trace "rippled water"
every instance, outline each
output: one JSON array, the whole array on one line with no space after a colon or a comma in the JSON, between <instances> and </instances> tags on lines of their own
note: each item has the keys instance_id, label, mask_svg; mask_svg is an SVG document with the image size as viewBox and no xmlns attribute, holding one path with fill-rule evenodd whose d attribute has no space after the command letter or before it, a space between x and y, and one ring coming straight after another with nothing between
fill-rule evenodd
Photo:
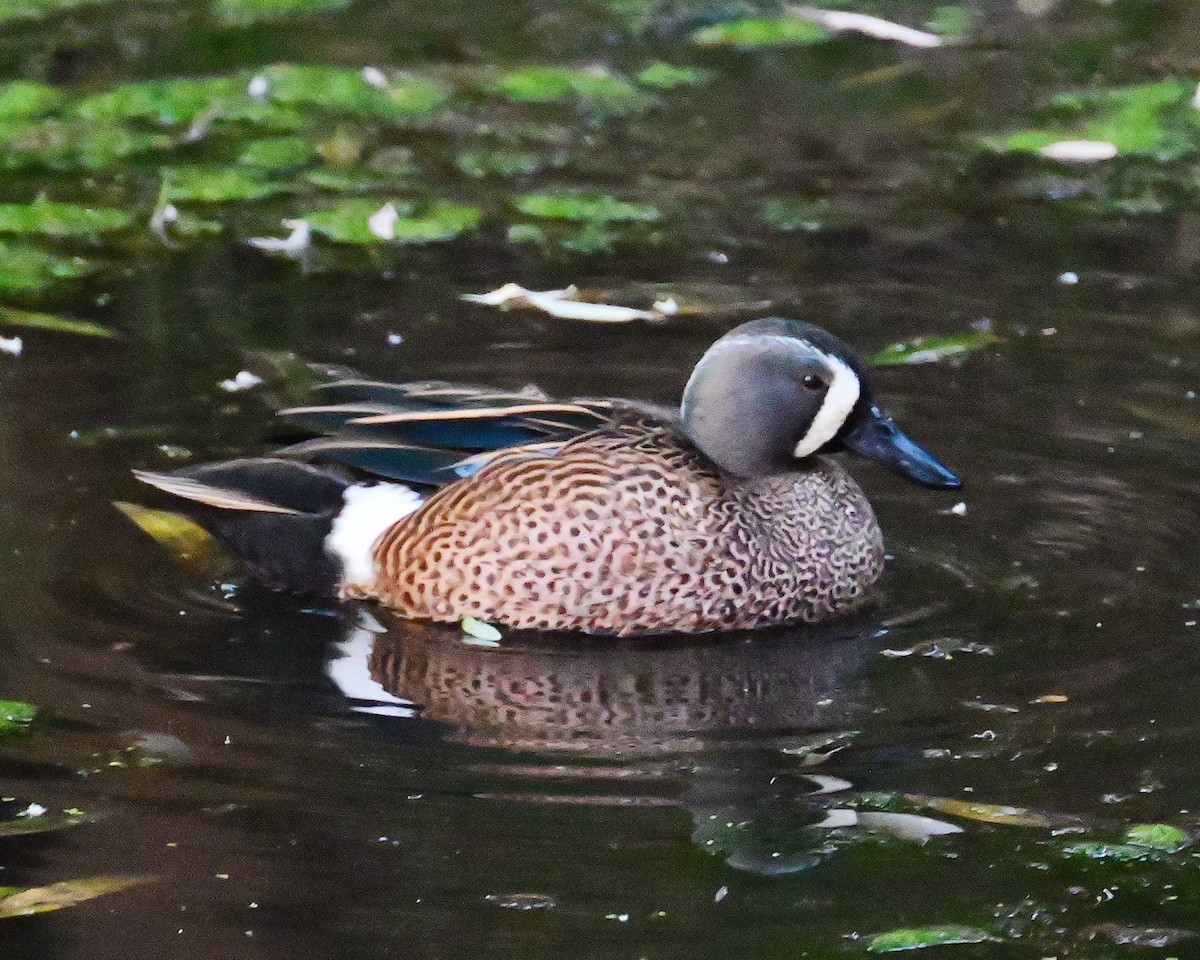
<instances>
[{"instance_id":1,"label":"rippled water","mask_svg":"<svg viewBox=\"0 0 1200 960\"><path fill-rule=\"evenodd\" d=\"M1170 218L1095 223L1036 205L973 195L969 182L928 194L892 181L906 165L938 169L939 158L905 138L891 157L873 114L832 112L818 67L785 55L733 70L715 95L636 129L638 168L609 166L608 183L652 193L658 176L708 197L820 176L863 204L889 190L932 222L914 226L892 209L834 236L686 236L671 245L576 261L543 260L488 241L414 255L397 269L304 273L225 241L96 282L104 306L77 305L125 334L115 342L28 335L25 354L0 365L0 574L6 587L0 650L0 695L37 704L44 718L30 735L0 741L0 788L19 803L86 810L96 823L3 842L0 883L28 887L95 873L145 874L155 881L51 916L2 921L0 938L12 956L760 958L861 952L865 936L898 928L968 923L1000 939L946 950L977 956L1132 956L1131 930L1200 931L1200 891L1191 852L1127 864L1070 854L1071 842L1117 841L1131 824L1162 823L1200 832L1195 678L1200 670L1200 484L1195 453L1200 421L1200 328L1184 221ZM954 362L879 370L879 392L905 429L964 476L965 516L950 512L959 497L920 491L867 464L846 461L877 506L892 558L879 603L862 617L822 631L612 643L558 638L509 638L497 650L464 645L457 631L403 623L364 608L319 607L253 590L233 573L178 563L109 505L143 496L128 471L263 450L282 386L229 395L216 385L271 350L354 365L381 378L436 377L673 401L703 348L737 319L730 310L656 326L590 327L461 305L456 296L516 279L534 287L576 281L598 290L657 280L768 298L872 351L896 340L988 323L1002 343ZM462 57L487 25L422 10L426 33L402 34L404 4L386 12L367 4L345 23L241 34L250 52L229 48L210 32L193 68L294 54L297 43L342 59ZM107 50L140 45L113 69L153 74L182 49L160 32L164 8L147 5L123 45L99 15L55 28L60 56L81 35L80 72L93 78ZM924 843L860 829L816 827L833 808L918 811L964 828ZM1037 822L1014 826L936 812L921 797L1029 807ZM974 49L942 62L950 85L995 66L1003 50ZM537 4L548 38L571 36L560 4ZM504 32L518 52L549 49L531 32ZM1177 940L1166 953L1194 957L1195 942Z\"/></svg>"}]
</instances>

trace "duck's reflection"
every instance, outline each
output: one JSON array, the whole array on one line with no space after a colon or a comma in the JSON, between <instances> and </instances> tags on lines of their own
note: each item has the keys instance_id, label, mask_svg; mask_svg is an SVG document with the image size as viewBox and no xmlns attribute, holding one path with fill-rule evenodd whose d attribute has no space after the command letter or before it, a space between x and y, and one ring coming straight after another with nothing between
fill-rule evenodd
<instances>
[{"instance_id":1,"label":"duck's reflection","mask_svg":"<svg viewBox=\"0 0 1200 960\"><path fill-rule=\"evenodd\" d=\"M592 639L506 637L498 648L473 645L452 628L389 619L385 625L364 612L328 664L328 673L359 712L437 721L449 741L474 748L498 748L514 755L512 763L474 759L469 766L482 780L476 796L500 802L681 808L692 818L692 843L740 870L774 876L808 868L826 857L825 831L809 829L826 816L816 799L810 763L848 743L849 727L866 702L865 666L882 643L879 621L866 617L822 629L614 644Z\"/></svg>"},{"instance_id":2,"label":"duck's reflection","mask_svg":"<svg viewBox=\"0 0 1200 960\"><path fill-rule=\"evenodd\" d=\"M722 637L615 644L589 638L508 638L497 648L472 645L454 629L393 619L382 625L365 613L328 666L330 676L361 711L402 716L415 714L447 725L452 740L471 745L526 750L564 751L595 758L629 757L700 751L719 744L730 748L748 739L756 744L839 728L862 701L862 667L878 646L878 622L862 618L819 631L779 631L747 637Z\"/></svg>"}]
</instances>

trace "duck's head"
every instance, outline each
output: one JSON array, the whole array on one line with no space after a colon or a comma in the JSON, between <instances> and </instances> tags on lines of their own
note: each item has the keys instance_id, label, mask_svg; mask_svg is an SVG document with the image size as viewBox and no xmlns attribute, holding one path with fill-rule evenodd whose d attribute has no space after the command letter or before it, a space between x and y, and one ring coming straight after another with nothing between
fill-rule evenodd
<instances>
[{"instance_id":1,"label":"duck's head","mask_svg":"<svg viewBox=\"0 0 1200 960\"><path fill-rule=\"evenodd\" d=\"M745 479L796 469L800 460L815 454L848 449L886 465L908 479L926 487L954 489L960 486L959 477L903 434L875 402L867 366L843 341L816 325L796 320L772 317L742 324L714 343L697 364L685 389L681 409L684 428L696 446L725 472Z\"/></svg>"}]
</instances>

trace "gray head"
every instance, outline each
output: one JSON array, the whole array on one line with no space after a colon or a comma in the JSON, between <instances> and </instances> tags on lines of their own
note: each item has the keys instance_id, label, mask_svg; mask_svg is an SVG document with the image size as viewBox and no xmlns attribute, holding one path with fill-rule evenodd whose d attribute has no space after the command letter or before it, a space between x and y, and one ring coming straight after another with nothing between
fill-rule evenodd
<instances>
[{"instance_id":1,"label":"gray head","mask_svg":"<svg viewBox=\"0 0 1200 960\"><path fill-rule=\"evenodd\" d=\"M684 429L698 448L725 472L744 479L799 469L801 461L812 455L847 448L888 465L916 483L931 487L952 488L960 486L959 478L906 437L876 405L865 364L843 341L813 324L785 318L768 318L744 323L714 343L697 364L685 389L681 410Z\"/></svg>"}]
</instances>

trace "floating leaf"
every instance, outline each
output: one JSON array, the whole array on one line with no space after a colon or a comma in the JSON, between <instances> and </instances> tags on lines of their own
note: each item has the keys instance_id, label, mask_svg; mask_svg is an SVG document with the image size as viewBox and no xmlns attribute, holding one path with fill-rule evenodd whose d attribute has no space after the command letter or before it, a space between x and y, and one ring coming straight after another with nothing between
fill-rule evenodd
<instances>
[{"instance_id":1,"label":"floating leaf","mask_svg":"<svg viewBox=\"0 0 1200 960\"><path fill-rule=\"evenodd\" d=\"M59 90L40 83L17 81L0 86L0 121L18 117L29 118L37 117L50 112L60 106L65 100L64 94Z\"/></svg>"},{"instance_id":2,"label":"floating leaf","mask_svg":"<svg viewBox=\"0 0 1200 960\"><path fill-rule=\"evenodd\" d=\"M478 227L484 217L482 211L474 207L439 201L428 206L419 217L398 219L394 226L394 242L409 244L419 244L451 240Z\"/></svg>"},{"instance_id":3,"label":"floating leaf","mask_svg":"<svg viewBox=\"0 0 1200 960\"><path fill-rule=\"evenodd\" d=\"M875 935L868 940L867 951L876 953L904 951L944 945L979 943L994 939L985 931L967 926L953 925L899 929Z\"/></svg>"},{"instance_id":4,"label":"floating leaf","mask_svg":"<svg viewBox=\"0 0 1200 960\"><path fill-rule=\"evenodd\" d=\"M1125 840L1132 845L1170 853L1176 852L1189 844L1191 840L1190 836L1176 827L1166 824L1138 824L1130 827L1126 832Z\"/></svg>"},{"instance_id":5,"label":"floating leaf","mask_svg":"<svg viewBox=\"0 0 1200 960\"><path fill-rule=\"evenodd\" d=\"M1088 841L1069 844L1062 849L1065 856L1097 860L1112 860L1118 862L1133 862L1150 859L1155 851L1145 846L1120 843L1109 843L1101 841Z\"/></svg>"},{"instance_id":6,"label":"floating leaf","mask_svg":"<svg viewBox=\"0 0 1200 960\"><path fill-rule=\"evenodd\" d=\"M933 10L925 24L928 29L940 36L950 38L959 39L967 36L974 24L975 18L972 10L964 6L952 5L938 6Z\"/></svg>"},{"instance_id":7,"label":"floating leaf","mask_svg":"<svg viewBox=\"0 0 1200 960\"><path fill-rule=\"evenodd\" d=\"M0 292L25 295L39 293L60 282L81 277L93 269L92 265L80 258L65 259L45 252L35 247L22 244L0 244Z\"/></svg>"},{"instance_id":8,"label":"floating leaf","mask_svg":"<svg viewBox=\"0 0 1200 960\"><path fill-rule=\"evenodd\" d=\"M235 201L262 200L291 189L288 185L267 179L256 171L243 171L232 168L213 166L187 166L164 170L163 175L168 182L167 199L171 202L188 202L215 203Z\"/></svg>"},{"instance_id":9,"label":"floating leaf","mask_svg":"<svg viewBox=\"0 0 1200 960\"><path fill-rule=\"evenodd\" d=\"M468 176L479 179L492 176L505 177L527 176L536 173L547 165L541 156L529 151L498 149L490 150L467 150L460 153L455 157L455 164L460 171Z\"/></svg>"},{"instance_id":10,"label":"floating leaf","mask_svg":"<svg viewBox=\"0 0 1200 960\"><path fill-rule=\"evenodd\" d=\"M0 820L0 840L7 837L22 836L53 832L93 822L95 818L90 817L80 810L73 809L69 811L52 812L47 811L36 817L18 816L12 819Z\"/></svg>"},{"instance_id":11,"label":"floating leaf","mask_svg":"<svg viewBox=\"0 0 1200 960\"><path fill-rule=\"evenodd\" d=\"M1160 159L1176 157L1194 149L1200 139L1200 119L1191 103L1195 85L1182 80L1168 79L1151 83L1065 94L1055 97L1043 113L1044 125L1000 136L983 138L982 144L990 149L1006 152L1042 153L1056 159L1071 159L1074 154L1065 148L1053 149L1060 144L1105 144L1112 152L1086 154L1085 160L1114 154L1148 154Z\"/></svg>"},{"instance_id":12,"label":"floating leaf","mask_svg":"<svg viewBox=\"0 0 1200 960\"><path fill-rule=\"evenodd\" d=\"M201 78L181 78L146 81L124 84L113 89L87 97L78 104L75 111L81 117L96 120L146 119L171 127L190 125L202 113L230 101L246 99L246 80L239 76L216 76Z\"/></svg>"},{"instance_id":13,"label":"floating leaf","mask_svg":"<svg viewBox=\"0 0 1200 960\"><path fill-rule=\"evenodd\" d=\"M637 81L644 86L666 90L687 86L694 86L704 83L710 76L708 71L692 67L679 67L660 61L648 66L637 75Z\"/></svg>"},{"instance_id":14,"label":"floating leaf","mask_svg":"<svg viewBox=\"0 0 1200 960\"><path fill-rule=\"evenodd\" d=\"M340 170L324 168L319 168L303 173L303 179L317 189L341 194L354 193L376 193L396 188L394 179L373 172L361 170Z\"/></svg>"},{"instance_id":15,"label":"floating leaf","mask_svg":"<svg viewBox=\"0 0 1200 960\"><path fill-rule=\"evenodd\" d=\"M520 103L556 103L569 100L612 114L628 113L648 105L650 98L622 76L610 72L602 68L580 69L552 66L522 68L505 73L488 85L489 89L512 101Z\"/></svg>"},{"instance_id":16,"label":"floating leaf","mask_svg":"<svg viewBox=\"0 0 1200 960\"><path fill-rule=\"evenodd\" d=\"M0 734L10 734L24 732L36 716L37 708L30 704L19 701L5 700L0 700Z\"/></svg>"},{"instance_id":17,"label":"floating leaf","mask_svg":"<svg viewBox=\"0 0 1200 960\"><path fill-rule=\"evenodd\" d=\"M764 200L759 209L759 215L763 221L773 228L784 231L816 232L831 227L844 227L849 221L844 214L839 216L830 200L824 198L813 200L805 200L790 198L771 197Z\"/></svg>"},{"instance_id":18,"label":"floating leaf","mask_svg":"<svg viewBox=\"0 0 1200 960\"><path fill-rule=\"evenodd\" d=\"M103 895L121 891L154 879L146 876L103 875L55 883L45 887L29 888L12 893L0 900L0 918L10 918L54 911L79 904Z\"/></svg>"},{"instance_id":19,"label":"floating leaf","mask_svg":"<svg viewBox=\"0 0 1200 960\"><path fill-rule=\"evenodd\" d=\"M336 242L366 245L378 244L382 239L404 244L419 244L450 240L478 226L482 219L482 211L473 207L438 201L428 204L414 216L407 216L416 209L413 203L392 201L395 217L389 209L385 231L379 218L386 208L377 200L348 200L328 209L304 216L313 230Z\"/></svg>"},{"instance_id":20,"label":"floating leaf","mask_svg":"<svg viewBox=\"0 0 1200 960\"><path fill-rule=\"evenodd\" d=\"M38 199L31 203L23 204L0 204L0 233L37 234L54 237L96 237L101 233L117 231L129 228L132 224L132 217L126 211L112 208L95 208Z\"/></svg>"},{"instance_id":21,"label":"floating leaf","mask_svg":"<svg viewBox=\"0 0 1200 960\"><path fill-rule=\"evenodd\" d=\"M259 169L271 171L287 171L306 165L312 160L315 154L315 149L309 141L299 137L273 137L250 141L246 145L239 157L239 162Z\"/></svg>"},{"instance_id":22,"label":"floating leaf","mask_svg":"<svg viewBox=\"0 0 1200 960\"><path fill-rule=\"evenodd\" d=\"M219 19L226 23L237 26L242 26L260 22L278 20L296 16L310 15L340 9L348 5L353 0L213 0L213 9Z\"/></svg>"},{"instance_id":23,"label":"floating leaf","mask_svg":"<svg viewBox=\"0 0 1200 960\"><path fill-rule=\"evenodd\" d=\"M999 825L1037 827L1052 827L1052 821L1043 814L1025 808L967 801L952 798L905 795L905 799L919 806L935 810L941 813L972 820Z\"/></svg>"},{"instance_id":24,"label":"floating leaf","mask_svg":"<svg viewBox=\"0 0 1200 960\"><path fill-rule=\"evenodd\" d=\"M692 43L701 46L728 46L744 49L796 45L808 45L821 42L830 38L830 32L820 25L792 17L765 18L752 17L732 20L705 27L692 34Z\"/></svg>"},{"instance_id":25,"label":"floating leaf","mask_svg":"<svg viewBox=\"0 0 1200 960\"><path fill-rule=\"evenodd\" d=\"M657 220L660 216L659 211L651 205L626 202L605 194L593 194L573 192L541 192L522 195L513 200L513 204L521 212L530 217L594 224L629 222L647 222Z\"/></svg>"},{"instance_id":26,"label":"floating leaf","mask_svg":"<svg viewBox=\"0 0 1200 960\"><path fill-rule=\"evenodd\" d=\"M869 362L876 366L930 363L950 357L969 353L999 342L1000 338L993 333L982 331L968 331L963 333L941 336L919 337L907 342L897 343L874 354Z\"/></svg>"},{"instance_id":27,"label":"floating leaf","mask_svg":"<svg viewBox=\"0 0 1200 960\"><path fill-rule=\"evenodd\" d=\"M382 208L379 200L346 200L325 210L308 214L303 217L314 231L335 242L370 245L379 243L381 238L370 230L370 219ZM405 215L414 210L414 204L400 201L391 201L398 214Z\"/></svg>"},{"instance_id":28,"label":"floating leaf","mask_svg":"<svg viewBox=\"0 0 1200 960\"><path fill-rule=\"evenodd\" d=\"M144 532L179 559L190 564L208 566L220 553L220 549L210 534L189 518L177 513L149 508L134 503L117 501L113 505Z\"/></svg>"},{"instance_id":29,"label":"floating leaf","mask_svg":"<svg viewBox=\"0 0 1200 960\"><path fill-rule=\"evenodd\" d=\"M360 70L320 65L283 65L266 68L262 75L266 80L270 99L274 102L367 119L388 120L425 115L433 112L445 102L450 94L442 85L428 79L406 79L390 82L386 88L380 89L367 82Z\"/></svg>"},{"instance_id":30,"label":"floating leaf","mask_svg":"<svg viewBox=\"0 0 1200 960\"><path fill-rule=\"evenodd\" d=\"M48 118L41 120L0 121L0 168L21 169L40 165L56 169L101 169L134 155L171 146L171 139L168 135L137 132L111 121Z\"/></svg>"},{"instance_id":31,"label":"floating leaf","mask_svg":"<svg viewBox=\"0 0 1200 960\"><path fill-rule=\"evenodd\" d=\"M113 338L117 336L111 329L86 321L75 320L46 313L20 310L8 307L0 307L0 327L14 326L26 329L31 329L104 338Z\"/></svg>"}]
</instances>

